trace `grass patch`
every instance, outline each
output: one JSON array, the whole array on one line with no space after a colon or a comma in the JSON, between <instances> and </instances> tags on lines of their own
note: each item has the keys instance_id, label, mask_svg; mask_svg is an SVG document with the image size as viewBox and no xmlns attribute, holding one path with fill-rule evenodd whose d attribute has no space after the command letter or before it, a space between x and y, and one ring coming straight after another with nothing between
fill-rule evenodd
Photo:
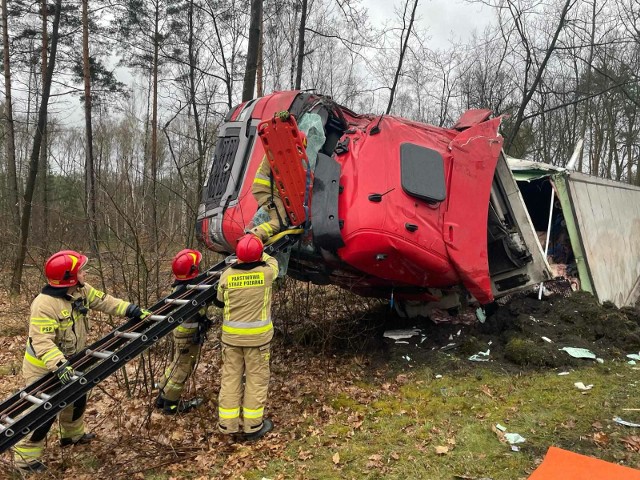
<instances>
[{"instance_id":1,"label":"grass patch","mask_svg":"<svg viewBox=\"0 0 640 480\"><path fill-rule=\"evenodd\" d=\"M386 390L384 385L361 385L364 390L383 391L375 399L365 404L343 393L337 394L330 402L336 413L324 427L309 435L290 442L281 458L271 461L264 470L247 472L244 478L340 478L395 479L418 478L439 480L463 477L513 480L528 477L551 445L634 467L640 466L638 457L625 449L621 439L634 433L632 429L620 426L610 420L619 414L633 421L640 420L639 412L623 412L621 408L637 406L630 385L638 375L627 363L610 363L606 365L585 366L564 377L550 371L515 375L484 369L476 369L430 380L425 369L417 368ZM501 443L491 427L497 423L507 426L508 432L519 433L527 439L519 452L512 452L507 444ZM578 381L594 384L594 388L584 395L572 384Z\"/></svg>"}]
</instances>

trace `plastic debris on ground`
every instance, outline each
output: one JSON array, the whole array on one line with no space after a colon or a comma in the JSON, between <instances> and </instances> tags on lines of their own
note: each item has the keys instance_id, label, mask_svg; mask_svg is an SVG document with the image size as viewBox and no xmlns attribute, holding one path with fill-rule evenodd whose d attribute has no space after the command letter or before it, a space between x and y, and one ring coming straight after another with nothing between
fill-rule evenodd
<instances>
[{"instance_id":1,"label":"plastic debris on ground","mask_svg":"<svg viewBox=\"0 0 640 480\"><path fill-rule=\"evenodd\" d=\"M515 445L511 445L511 450L515 452L519 452L520 450L520 448L519 447Z\"/></svg>"},{"instance_id":2,"label":"plastic debris on ground","mask_svg":"<svg viewBox=\"0 0 640 480\"><path fill-rule=\"evenodd\" d=\"M486 352L482 352L482 351L469 357L468 360L478 362L488 362L489 360L490 351L489 348Z\"/></svg>"},{"instance_id":3,"label":"plastic debris on ground","mask_svg":"<svg viewBox=\"0 0 640 480\"><path fill-rule=\"evenodd\" d=\"M486 315L484 311L481 307L480 307L476 309L475 314L477 319L480 323L484 323L486 320Z\"/></svg>"},{"instance_id":4,"label":"plastic debris on ground","mask_svg":"<svg viewBox=\"0 0 640 480\"><path fill-rule=\"evenodd\" d=\"M553 341L547 337L543 337L545 336L541 337L542 339L543 340L548 343L553 343Z\"/></svg>"},{"instance_id":5,"label":"plastic debris on ground","mask_svg":"<svg viewBox=\"0 0 640 480\"><path fill-rule=\"evenodd\" d=\"M580 390L585 391L591 390L593 388L593 384L586 385L582 382L576 382L575 381L574 386Z\"/></svg>"},{"instance_id":6,"label":"plastic debris on ground","mask_svg":"<svg viewBox=\"0 0 640 480\"><path fill-rule=\"evenodd\" d=\"M636 365L636 361L632 360L631 360L627 362L629 365Z\"/></svg>"},{"instance_id":7,"label":"plastic debris on ground","mask_svg":"<svg viewBox=\"0 0 640 480\"><path fill-rule=\"evenodd\" d=\"M504 436L508 443L511 445L522 443L523 443L527 440L519 434L517 433L505 433Z\"/></svg>"},{"instance_id":8,"label":"plastic debris on ground","mask_svg":"<svg viewBox=\"0 0 640 480\"><path fill-rule=\"evenodd\" d=\"M596 355L589 350L583 348L569 347L565 347L558 350L564 351L574 358L583 358L596 360Z\"/></svg>"},{"instance_id":9,"label":"plastic debris on ground","mask_svg":"<svg viewBox=\"0 0 640 480\"><path fill-rule=\"evenodd\" d=\"M629 354L625 356L630 359L633 360L640 361L640 354Z\"/></svg>"},{"instance_id":10,"label":"plastic debris on ground","mask_svg":"<svg viewBox=\"0 0 640 480\"><path fill-rule=\"evenodd\" d=\"M390 338L397 341L398 340L406 339L420 334L420 330L416 329L405 329L401 330L389 330L384 332L383 337Z\"/></svg>"},{"instance_id":11,"label":"plastic debris on ground","mask_svg":"<svg viewBox=\"0 0 640 480\"><path fill-rule=\"evenodd\" d=\"M566 371L562 371L564 372L560 372L556 375L561 376L565 376L570 374L570 372Z\"/></svg>"},{"instance_id":12,"label":"plastic debris on ground","mask_svg":"<svg viewBox=\"0 0 640 480\"><path fill-rule=\"evenodd\" d=\"M439 374L434 377L437 379L439 379L444 378L442 377L444 376Z\"/></svg>"},{"instance_id":13,"label":"plastic debris on ground","mask_svg":"<svg viewBox=\"0 0 640 480\"><path fill-rule=\"evenodd\" d=\"M500 424L497 424L495 425L496 429L497 429L503 432L506 432L507 428L504 426Z\"/></svg>"},{"instance_id":14,"label":"plastic debris on ground","mask_svg":"<svg viewBox=\"0 0 640 480\"><path fill-rule=\"evenodd\" d=\"M640 427L640 424L627 421L624 420L619 417L614 417L613 420L615 422L622 425L630 427Z\"/></svg>"},{"instance_id":15,"label":"plastic debris on ground","mask_svg":"<svg viewBox=\"0 0 640 480\"><path fill-rule=\"evenodd\" d=\"M403 355L405 356L401 357L407 361L410 361L411 359L408 355Z\"/></svg>"}]
</instances>

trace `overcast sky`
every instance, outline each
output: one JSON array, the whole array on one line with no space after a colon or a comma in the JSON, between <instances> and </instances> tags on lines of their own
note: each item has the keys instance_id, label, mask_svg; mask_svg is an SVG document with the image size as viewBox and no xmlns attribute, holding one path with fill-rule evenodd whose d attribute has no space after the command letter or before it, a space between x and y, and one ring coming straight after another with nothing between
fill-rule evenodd
<instances>
[{"instance_id":1,"label":"overcast sky","mask_svg":"<svg viewBox=\"0 0 640 480\"><path fill-rule=\"evenodd\" d=\"M494 16L492 9L478 3L472 4L462 0L420 0L417 11L417 24L418 28L425 30L429 33L432 43L431 47L444 48L450 44L450 40L466 39L475 28L479 33L489 24ZM402 8L406 0L365 0L364 5L368 9L370 18L373 22L382 23L387 20L392 22L396 21L394 14L394 7Z\"/></svg>"}]
</instances>

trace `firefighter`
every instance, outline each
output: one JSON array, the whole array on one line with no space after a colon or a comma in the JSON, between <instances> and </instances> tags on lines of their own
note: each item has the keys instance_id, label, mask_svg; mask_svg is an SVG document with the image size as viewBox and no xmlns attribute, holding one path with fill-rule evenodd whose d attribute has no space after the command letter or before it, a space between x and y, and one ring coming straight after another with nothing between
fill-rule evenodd
<instances>
[{"instance_id":1,"label":"firefighter","mask_svg":"<svg viewBox=\"0 0 640 480\"><path fill-rule=\"evenodd\" d=\"M276 259L263 252L263 242L253 234L247 234L241 238L236 247L237 264L231 266L221 276L218 287L217 300L224 303L222 331L221 337L222 351L222 360L221 385L219 395L219 430L225 434L240 434L240 413L242 413L244 440L255 440L262 437L274 427L270 419L264 417L264 408L267 397L269 377L270 343L273 336L273 327L271 319L272 284L278 274L278 263Z\"/></svg>"},{"instance_id":2,"label":"firefighter","mask_svg":"<svg viewBox=\"0 0 640 480\"><path fill-rule=\"evenodd\" d=\"M108 314L143 319L151 313L134 304L111 296L85 283L85 273L82 269L88 260L86 256L71 250L64 250L53 255L45 262L45 273L47 284L33 301L30 310L29 333L22 369L22 373L27 386L50 372L55 372L62 385L67 384L75 379L74 367L66 359L86 347L89 324L87 314L90 308ZM41 461L46 437L55 419L54 418L17 443L13 449L16 467L29 471L41 471L47 469ZM60 443L63 447L71 445L88 443L95 438L94 434L85 432L83 417L87 400L85 395L59 413L60 429Z\"/></svg>"},{"instance_id":3,"label":"firefighter","mask_svg":"<svg viewBox=\"0 0 640 480\"><path fill-rule=\"evenodd\" d=\"M289 222L288 216L279 192L274 183L270 165L265 154L254 178L251 191L258 205L269 217L269 221L254 226L249 232L259 237L263 243L287 227ZM306 147L307 141L305 134L300 132L302 139L303 146Z\"/></svg>"},{"instance_id":4,"label":"firefighter","mask_svg":"<svg viewBox=\"0 0 640 480\"><path fill-rule=\"evenodd\" d=\"M196 316L178 326L173 332L175 353L172 361L159 384L160 392L156 400L156 407L162 409L163 413L170 415L186 412L202 404L202 398L195 398L189 401L184 401L180 398L186 383L194 369L200 354L201 346L206 338L206 333L212 324L206 314L206 308L202 308ZM176 289L182 288L199 275L199 265L203 256L198 250L184 249L175 256L172 263L172 270L176 280L172 286Z\"/></svg>"}]
</instances>

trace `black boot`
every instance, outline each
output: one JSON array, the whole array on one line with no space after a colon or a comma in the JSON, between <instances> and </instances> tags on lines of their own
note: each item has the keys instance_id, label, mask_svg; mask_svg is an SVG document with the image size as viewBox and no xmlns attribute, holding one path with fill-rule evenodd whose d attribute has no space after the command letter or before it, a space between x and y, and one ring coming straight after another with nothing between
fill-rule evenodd
<instances>
[{"instance_id":1,"label":"black boot","mask_svg":"<svg viewBox=\"0 0 640 480\"><path fill-rule=\"evenodd\" d=\"M245 433L243 439L245 441L255 441L261 438L273 429L274 426L272 421L268 418L264 418L261 426L258 430L251 433Z\"/></svg>"},{"instance_id":2,"label":"black boot","mask_svg":"<svg viewBox=\"0 0 640 480\"><path fill-rule=\"evenodd\" d=\"M186 413L191 410L196 408L203 403L203 399L197 397L187 401L182 400L176 401L171 401L164 399L164 406L162 412L167 415L174 415L180 413Z\"/></svg>"},{"instance_id":3,"label":"black boot","mask_svg":"<svg viewBox=\"0 0 640 480\"><path fill-rule=\"evenodd\" d=\"M155 404L155 408L159 409L163 409L165 405L165 399L163 398L161 393L156 397Z\"/></svg>"},{"instance_id":4,"label":"black boot","mask_svg":"<svg viewBox=\"0 0 640 480\"><path fill-rule=\"evenodd\" d=\"M96 438L96 434L92 433L86 433L77 440L74 441L70 438L61 438L60 443L61 447L64 447L74 445L81 445L89 443Z\"/></svg>"}]
</instances>

